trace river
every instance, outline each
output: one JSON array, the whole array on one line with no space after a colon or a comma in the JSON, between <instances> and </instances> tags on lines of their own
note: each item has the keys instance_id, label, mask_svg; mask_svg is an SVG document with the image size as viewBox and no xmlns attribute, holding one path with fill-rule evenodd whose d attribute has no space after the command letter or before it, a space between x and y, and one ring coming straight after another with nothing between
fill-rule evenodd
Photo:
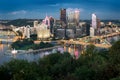
<instances>
[{"instance_id":1,"label":"river","mask_svg":"<svg viewBox=\"0 0 120 80\"><path fill-rule=\"evenodd\" d=\"M57 48L55 51L53 49L51 50L38 53L19 53L14 55L10 53L6 54L5 53L8 49L9 51L10 44L0 44L0 65L10 61L10 60L14 59L27 60L30 62L32 61L36 61L40 58L41 58L46 55L53 53L58 50ZM62 47L60 48L59 49L63 52L64 51Z\"/></svg>"},{"instance_id":2,"label":"river","mask_svg":"<svg viewBox=\"0 0 120 80\"><path fill-rule=\"evenodd\" d=\"M11 43L2 42L2 44L0 44L0 65L4 64L4 63L8 62L13 59L18 59L22 60L20 59L24 60L28 60L29 62L32 61L37 61L40 57L41 59L44 55L49 54L51 54L53 50L49 51L45 51L40 53L34 54L33 53L27 54L26 53L24 54L25 53L21 54L12 55L11 53L7 54L4 53L8 50L9 50L10 46ZM77 46L75 50L74 47L75 46L70 45L72 46L66 47L63 48L62 46L60 50L63 51L61 52L68 51L70 54L71 52L72 57L73 56L76 54L78 57L80 55L82 47L80 50L80 45L78 48ZM120 38L115 37L111 38L115 40L115 41L119 39L120 39ZM0 38L8 38L6 37L1 36L3 37L1 37L0 35ZM110 41L112 40L108 38L108 41Z\"/></svg>"},{"instance_id":3,"label":"river","mask_svg":"<svg viewBox=\"0 0 120 80\"><path fill-rule=\"evenodd\" d=\"M0 65L4 64L4 63L8 62L13 59L19 59L31 61L36 61L40 58L41 58L46 55L51 54L53 50L49 51L51 50L48 51L45 51L40 53L34 54L33 53L27 54L25 53L12 55L11 53L5 54L10 48L10 45L13 43L7 42L3 42L1 43L0 44ZM7 36L3 35L0 34L0 39L7 39L5 40L9 41L8 36L6 35ZM9 38L13 38L15 36L11 36L10 34ZM62 46L61 48L63 49Z\"/></svg>"}]
</instances>

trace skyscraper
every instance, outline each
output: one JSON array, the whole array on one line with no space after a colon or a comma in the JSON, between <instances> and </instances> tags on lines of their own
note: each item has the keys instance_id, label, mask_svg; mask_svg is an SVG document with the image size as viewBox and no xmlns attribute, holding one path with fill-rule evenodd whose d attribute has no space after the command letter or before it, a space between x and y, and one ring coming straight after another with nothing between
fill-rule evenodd
<instances>
[{"instance_id":1,"label":"skyscraper","mask_svg":"<svg viewBox=\"0 0 120 80\"><path fill-rule=\"evenodd\" d=\"M60 11L60 17L61 25L64 29L65 35L65 39L67 37L66 32L67 25L66 16L66 9L63 9L63 7Z\"/></svg>"},{"instance_id":2,"label":"skyscraper","mask_svg":"<svg viewBox=\"0 0 120 80\"><path fill-rule=\"evenodd\" d=\"M44 20L44 22L48 27L49 29L50 27L50 20L48 16L46 16Z\"/></svg>"},{"instance_id":3,"label":"skyscraper","mask_svg":"<svg viewBox=\"0 0 120 80\"><path fill-rule=\"evenodd\" d=\"M100 18L99 20L95 14L92 14L92 28L93 28L95 33L93 34L98 35L100 35L100 25L101 27L100 22Z\"/></svg>"},{"instance_id":4,"label":"skyscraper","mask_svg":"<svg viewBox=\"0 0 120 80\"><path fill-rule=\"evenodd\" d=\"M74 10L72 8L68 8L67 11L67 20L68 24L71 23L75 22L74 21Z\"/></svg>"},{"instance_id":5,"label":"skyscraper","mask_svg":"<svg viewBox=\"0 0 120 80\"><path fill-rule=\"evenodd\" d=\"M60 10L60 20L62 25L66 24L66 9L61 8L63 9Z\"/></svg>"},{"instance_id":6,"label":"skyscraper","mask_svg":"<svg viewBox=\"0 0 120 80\"><path fill-rule=\"evenodd\" d=\"M79 24L80 12L80 10L79 9L75 9L75 22L77 27Z\"/></svg>"},{"instance_id":7,"label":"skyscraper","mask_svg":"<svg viewBox=\"0 0 120 80\"><path fill-rule=\"evenodd\" d=\"M90 24L87 23L86 26L86 35L89 36L90 34Z\"/></svg>"},{"instance_id":8,"label":"skyscraper","mask_svg":"<svg viewBox=\"0 0 120 80\"><path fill-rule=\"evenodd\" d=\"M97 18L97 35L100 35L100 30L101 24L100 19Z\"/></svg>"},{"instance_id":9,"label":"skyscraper","mask_svg":"<svg viewBox=\"0 0 120 80\"><path fill-rule=\"evenodd\" d=\"M54 31L54 18L52 17L50 17L50 31L53 35Z\"/></svg>"},{"instance_id":10,"label":"skyscraper","mask_svg":"<svg viewBox=\"0 0 120 80\"><path fill-rule=\"evenodd\" d=\"M67 10L67 18L68 26L71 27L77 27L79 23L80 14L80 10L79 9L75 9L69 8Z\"/></svg>"},{"instance_id":11,"label":"skyscraper","mask_svg":"<svg viewBox=\"0 0 120 80\"><path fill-rule=\"evenodd\" d=\"M97 27L97 18L95 14L92 14L92 28L96 29Z\"/></svg>"}]
</instances>

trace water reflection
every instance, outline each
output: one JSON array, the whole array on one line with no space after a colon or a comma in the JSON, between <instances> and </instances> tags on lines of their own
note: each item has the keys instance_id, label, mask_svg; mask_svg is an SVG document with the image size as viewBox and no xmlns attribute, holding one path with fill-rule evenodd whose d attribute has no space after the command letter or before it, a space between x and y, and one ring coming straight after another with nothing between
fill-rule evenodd
<instances>
[{"instance_id":1,"label":"water reflection","mask_svg":"<svg viewBox=\"0 0 120 80\"><path fill-rule=\"evenodd\" d=\"M21 59L31 61L36 61L40 58L41 58L46 55L53 53L56 51L56 49L55 49L51 50L38 53L34 54L32 53L28 54L30 53L26 54L19 54L13 55L10 53L12 55L5 55L5 52L10 48L10 44L12 43L7 43L9 44L0 44L0 65L13 59ZM77 56L78 59L78 55L79 57L82 53L82 50L87 48L84 47L86 46L76 45L77 46L71 45L66 45L66 46L58 48L57 50L59 51L62 53L65 51L65 52L69 52L73 57L76 56ZM118 37L112 37L114 38L109 38L106 40L111 41L112 39L117 40L120 38Z\"/></svg>"},{"instance_id":2,"label":"water reflection","mask_svg":"<svg viewBox=\"0 0 120 80\"><path fill-rule=\"evenodd\" d=\"M13 54L9 53L5 54L6 51L9 50L10 44L0 44L0 65L6 63L4 62L8 62L13 59L17 59L22 60L20 59L24 60L28 60L29 62L34 61L36 61L40 58L45 57L43 56L48 55L57 51L54 50L59 50L59 52L64 52L64 51L63 47L61 47L57 49L51 49L51 50L38 53L21 53Z\"/></svg>"}]
</instances>

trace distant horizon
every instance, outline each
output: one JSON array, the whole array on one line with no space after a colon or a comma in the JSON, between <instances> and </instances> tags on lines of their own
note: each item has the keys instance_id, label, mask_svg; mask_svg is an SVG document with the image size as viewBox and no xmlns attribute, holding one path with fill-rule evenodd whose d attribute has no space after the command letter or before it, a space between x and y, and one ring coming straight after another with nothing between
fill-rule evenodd
<instances>
[{"instance_id":1,"label":"distant horizon","mask_svg":"<svg viewBox=\"0 0 120 80\"><path fill-rule=\"evenodd\" d=\"M25 19L30 20L28 19L33 20L44 20L42 19L30 18L18 18L16 19L0 19L1 20L17 20L21 19L21 20ZM120 20L120 19L99 19L102 20ZM83 20L92 20L90 19L80 19L80 21ZM59 20L61 19L57 19L55 20Z\"/></svg>"}]
</instances>

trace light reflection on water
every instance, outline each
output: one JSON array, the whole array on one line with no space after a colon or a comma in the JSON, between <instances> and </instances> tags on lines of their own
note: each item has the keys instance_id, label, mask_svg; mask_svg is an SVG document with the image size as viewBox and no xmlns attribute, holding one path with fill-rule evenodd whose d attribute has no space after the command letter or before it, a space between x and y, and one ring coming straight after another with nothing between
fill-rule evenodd
<instances>
[{"instance_id":1,"label":"light reflection on water","mask_svg":"<svg viewBox=\"0 0 120 80\"><path fill-rule=\"evenodd\" d=\"M8 49L8 45L6 44L0 44L0 64L4 64L3 63L8 61L13 58L9 57L11 56L5 56L4 52Z\"/></svg>"},{"instance_id":2,"label":"light reflection on water","mask_svg":"<svg viewBox=\"0 0 120 80\"><path fill-rule=\"evenodd\" d=\"M12 44L7 42L4 42L0 43L0 65L5 64L3 63L8 62L13 59L22 59L30 61L36 61L40 58L44 56L46 54L50 54L52 51L52 49L50 53L50 51L47 51L35 54L31 53L29 54L25 54L27 53L13 55L10 53L9 52L10 55L4 53L8 50L9 50L10 44ZM0 39L5 39L9 40L10 37L10 39L13 38L15 37L12 35L7 36L3 35L0 35Z\"/></svg>"},{"instance_id":3,"label":"light reflection on water","mask_svg":"<svg viewBox=\"0 0 120 80\"><path fill-rule=\"evenodd\" d=\"M33 53L35 54L31 53L24 53L18 54L20 53L13 55L11 53L5 54L5 52L9 49L10 45L11 44L0 44L0 65L6 63L4 62L8 62L13 59L18 59L22 60L20 59L24 60L28 60L29 62L32 61L36 61L40 58L41 58L46 54L51 54L52 52L52 50L39 53ZM64 51L62 47L60 48L63 50L62 53Z\"/></svg>"},{"instance_id":4,"label":"light reflection on water","mask_svg":"<svg viewBox=\"0 0 120 80\"><path fill-rule=\"evenodd\" d=\"M31 53L29 54L22 54L10 55L6 55L4 54L6 50L7 51L9 49L10 45L10 43L8 44L0 44L0 65L5 63L6 62L7 62L13 59L22 59L30 61L36 61L40 58L42 58L45 54L49 54L52 52L48 51L34 54ZM74 47L70 46L72 47L63 47L65 48L61 47L61 50L59 47L59 50L63 51L61 52L68 51L70 53L71 53L72 56L74 56ZM79 52L81 52L79 48L77 49L79 53L80 56L81 53ZM115 37L112 39L117 40L119 39ZM109 38L107 39L111 41L111 39Z\"/></svg>"}]
</instances>

